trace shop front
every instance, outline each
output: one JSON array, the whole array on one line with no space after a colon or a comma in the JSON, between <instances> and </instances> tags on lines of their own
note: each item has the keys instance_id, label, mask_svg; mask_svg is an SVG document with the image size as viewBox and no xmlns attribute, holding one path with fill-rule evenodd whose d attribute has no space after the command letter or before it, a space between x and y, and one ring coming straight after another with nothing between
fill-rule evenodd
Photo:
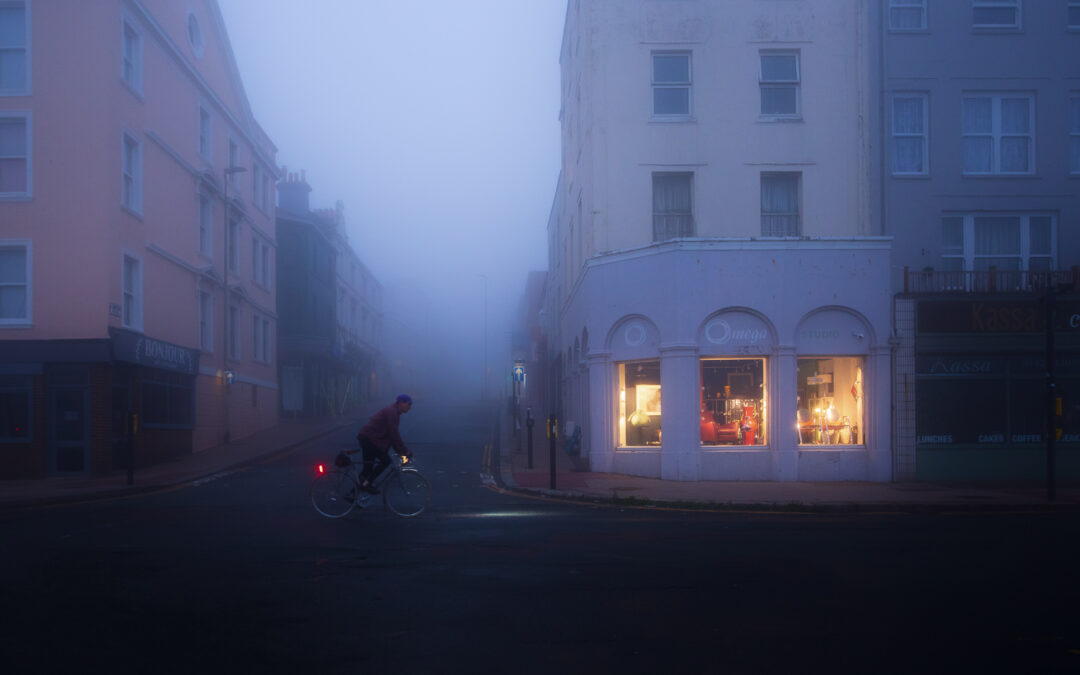
<instances>
[{"instance_id":1,"label":"shop front","mask_svg":"<svg viewBox=\"0 0 1080 675\"><path fill-rule=\"evenodd\" d=\"M925 480L1041 480L1046 478L1048 407L1056 421L1052 429L1058 477L1080 478L1080 300L1068 296L1058 299L1053 328L1053 394L1049 387L1046 355L1047 337L1044 303L1036 297L1006 299L920 300L917 304L914 374L916 477Z\"/></svg>"}]
</instances>

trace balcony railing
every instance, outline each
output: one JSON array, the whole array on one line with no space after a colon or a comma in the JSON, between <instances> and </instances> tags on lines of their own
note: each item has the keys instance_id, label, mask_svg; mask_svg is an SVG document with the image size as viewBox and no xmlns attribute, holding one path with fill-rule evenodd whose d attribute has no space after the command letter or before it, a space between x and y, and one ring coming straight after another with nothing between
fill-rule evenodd
<instances>
[{"instance_id":1,"label":"balcony railing","mask_svg":"<svg viewBox=\"0 0 1080 675\"><path fill-rule=\"evenodd\" d=\"M904 267L904 293L924 293L949 294L1039 292L1051 287L1058 288L1062 286L1080 282L1080 267L1075 266L1070 269L1033 271L1017 270L1000 270L992 267L988 270L970 271L914 270Z\"/></svg>"}]
</instances>

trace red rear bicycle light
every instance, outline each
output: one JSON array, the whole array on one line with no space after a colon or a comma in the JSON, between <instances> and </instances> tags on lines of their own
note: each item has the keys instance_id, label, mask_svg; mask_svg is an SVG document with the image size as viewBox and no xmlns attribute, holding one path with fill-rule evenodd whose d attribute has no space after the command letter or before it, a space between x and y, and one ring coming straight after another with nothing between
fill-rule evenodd
<instances>
[{"instance_id":1,"label":"red rear bicycle light","mask_svg":"<svg viewBox=\"0 0 1080 675\"><path fill-rule=\"evenodd\" d=\"M325 468L323 464L318 464L316 468L318 474L322 474L325 473Z\"/></svg>"}]
</instances>

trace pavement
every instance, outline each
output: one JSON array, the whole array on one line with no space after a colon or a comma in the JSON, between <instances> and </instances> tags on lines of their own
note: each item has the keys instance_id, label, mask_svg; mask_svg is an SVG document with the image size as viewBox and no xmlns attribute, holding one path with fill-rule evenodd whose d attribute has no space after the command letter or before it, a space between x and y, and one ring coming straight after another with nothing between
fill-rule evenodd
<instances>
[{"instance_id":1,"label":"pavement","mask_svg":"<svg viewBox=\"0 0 1080 675\"><path fill-rule=\"evenodd\" d=\"M1047 482L1027 481L1003 482L862 482L676 481L588 471L586 462L568 455L559 446L555 452L554 489L552 479L550 446L543 427L535 428L532 468L528 463L527 439L517 440L506 423L500 441L499 479L502 489L548 498L651 508L678 508L694 510L853 511L870 512L1039 511L1080 511L1080 482L1056 482L1054 502L1048 501Z\"/></svg>"},{"instance_id":2,"label":"pavement","mask_svg":"<svg viewBox=\"0 0 1080 675\"><path fill-rule=\"evenodd\" d=\"M49 506L112 498L119 498L193 484L252 465L352 425L358 429L356 421L349 417L322 419L283 419L276 425L241 439L145 468L135 468L132 485L128 485L126 471L116 471L104 475L69 477L52 477L34 480L0 480L0 509Z\"/></svg>"},{"instance_id":3,"label":"pavement","mask_svg":"<svg viewBox=\"0 0 1080 675\"><path fill-rule=\"evenodd\" d=\"M1046 483L826 482L674 481L588 471L585 463L557 448L555 455L554 490L552 486L551 455L542 428L535 432L532 468L528 464L527 441L519 442L504 423L500 440L486 447L485 458L491 466L496 489L540 498L613 504L626 507L790 511L900 511L905 512L1015 510L1080 511L1080 482L1058 482L1055 502L1048 502ZM35 480L0 480L0 509L50 506L135 495L198 483L268 459L357 423L353 416L328 419L281 419L277 425L244 438L154 466L136 469L130 486L124 470L99 476L57 477ZM494 466L492 447L498 447L498 467Z\"/></svg>"}]
</instances>

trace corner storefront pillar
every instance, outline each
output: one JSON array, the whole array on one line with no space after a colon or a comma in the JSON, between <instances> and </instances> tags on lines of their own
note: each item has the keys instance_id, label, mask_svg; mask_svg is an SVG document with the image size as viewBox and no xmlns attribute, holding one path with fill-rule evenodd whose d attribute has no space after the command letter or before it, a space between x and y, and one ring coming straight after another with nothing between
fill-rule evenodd
<instances>
[{"instance_id":1,"label":"corner storefront pillar","mask_svg":"<svg viewBox=\"0 0 1080 675\"><path fill-rule=\"evenodd\" d=\"M613 462L615 426L614 375L610 352L591 352L586 356L589 399L586 404L589 410L588 425L582 432L588 436L586 450L590 470L598 472L612 472Z\"/></svg>"},{"instance_id":2,"label":"corner storefront pillar","mask_svg":"<svg viewBox=\"0 0 1080 675\"><path fill-rule=\"evenodd\" d=\"M772 432L770 444L773 451L773 471L774 479L780 481L795 481L798 477L798 467L797 400L795 388L797 377L797 360L795 346L778 346L774 351L773 359L775 371L771 381L769 396L773 411L772 418Z\"/></svg>"},{"instance_id":3,"label":"corner storefront pillar","mask_svg":"<svg viewBox=\"0 0 1080 675\"><path fill-rule=\"evenodd\" d=\"M869 373L871 385L864 393L869 404L865 413L869 418L870 434L866 440L869 457L869 481L892 481L891 415L891 346L887 344L874 346L869 357L870 363Z\"/></svg>"},{"instance_id":4,"label":"corner storefront pillar","mask_svg":"<svg viewBox=\"0 0 1080 675\"><path fill-rule=\"evenodd\" d=\"M661 478L665 480L698 480L700 475L700 431L699 427L700 401L699 351L696 343L661 346L661 395L662 417L661 460Z\"/></svg>"}]
</instances>

